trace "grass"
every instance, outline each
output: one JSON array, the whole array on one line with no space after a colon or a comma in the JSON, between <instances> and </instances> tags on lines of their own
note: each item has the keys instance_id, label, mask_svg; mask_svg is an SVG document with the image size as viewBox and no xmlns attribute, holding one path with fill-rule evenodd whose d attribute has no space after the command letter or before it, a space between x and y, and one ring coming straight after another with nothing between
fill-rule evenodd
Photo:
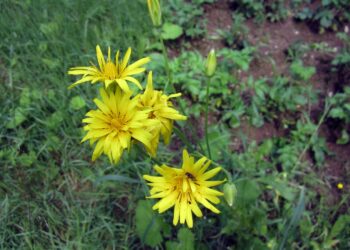
<instances>
[{"instance_id":1,"label":"grass","mask_svg":"<svg viewBox=\"0 0 350 250\"><path fill-rule=\"evenodd\" d=\"M86 64L95 60L95 47L98 43L106 51L108 46L125 52L128 46L133 48L133 59L143 55L150 31L150 25L146 5L140 1L106 1L102 2L90 1L5 1L0 3L2 15L0 22L0 71L1 83L0 90L1 116L2 122L0 126L0 249L33 249L125 249L136 248L138 240L133 229L133 211L135 207L135 199L144 197L144 193L134 194L133 189L139 189L140 184L129 184L119 181L109 181L97 184L93 181L99 176L116 173L138 178L129 168L116 168L103 160L91 163L91 150L87 145L79 146L82 133L81 128L81 120L89 107L93 107L91 102L78 108L71 104L74 97L82 96L88 101L97 93L91 88L78 88L68 91L67 86L75 80L66 73L69 67Z\"/></svg>"}]
</instances>

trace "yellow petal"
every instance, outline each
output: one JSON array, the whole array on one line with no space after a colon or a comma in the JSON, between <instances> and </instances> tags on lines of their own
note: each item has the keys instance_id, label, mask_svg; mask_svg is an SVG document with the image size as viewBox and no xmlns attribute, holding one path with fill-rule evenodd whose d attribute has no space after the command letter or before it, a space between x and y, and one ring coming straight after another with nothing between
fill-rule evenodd
<instances>
[{"instance_id":1,"label":"yellow petal","mask_svg":"<svg viewBox=\"0 0 350 250\"><path fill-rule=\"evenodd\" d=\"M129 70L133 70L149 62L150 60L150 58L148 57L144 58L143 58L135 62L128 66L126 70L131 71Z\"/></svg>"},{"instance_id":2,"label":"yellow petal","mask_svg":"<svg viewBox=\"0 0 350 250\"><path fill-rule=\"evenodd\" d=\"M94 78L94 76L85 76L87 77L83 77L79 80L75 82L68 87L68 89L70 89L76 86L77 85L90 81L92 81Z\"/></svg>"},{"instance_id":3,"label":"yellow petal","mask_svg":"<svg viewBox=\"0 0 350 250\"><path fill-rule=\"evenodd\" d=\"M120 67L121 67L120 70L120 72L123 72L126 67L130 57L131 53L131 49L130 46L124 56L123 60Z\"/></svg>"},{"instance_id":4,"label":"yellow petal","mask_svg":"<svg viewBox=\"0 0 350 250\"><path fill-rule=\"evenodd\" d=\"M201 185L208 187L211 187L219 185L226 181L227 180L221 180L219 181L205 181L201 182Z\"/></svg>"},{"instance_id":5,"label":"yellow petal","mask_svg":"<svg viewBox=\"0 0 350 250\"><path fill-rule=\"evenodd\" d=\"M187 212L187 205L188 207L187 200L185 198L186 195L184 194L183 193L181 198L180 205L180 223L183 224L185 223Z\"/></svg>"},{"instance_id":6,"label":"yellow petal","mask_svg":"<svg viewBox=\"0 0 350 250\"><path fill-rule=\"evenodd\" d=\"M191 202L191 208L194 214L198 217L202 217L203 215L195 199L193 198L195 197L192 197Z\"/></svg>"},{"instance_id":7,"label":"yellow petal","mask_svg":"<svg viewBox=\"0 0 350 250\"><path fill-rule=\"evenodd\" d=\"M187 179L184 179L182 185L183 183L182 188L182 190L184 193L187 192L188 187L188 183Z\"/></svg>"},{"instance_id":8,"label":"yellow petal","mask_svg":"<svg viewBox=\"0 0 350 250\"><path fill-rule=\"evenodd\" d=\"M193 223L192 212L190 206L187 206L186 221L189 228L192 228L193 227Z\"/></svg>"},{"instance_id":9,"label":"yellow petal","mask_svg":"<svg viewBox=\"0 0 350 250\"><path fill-rule=\"evenodd\" d=\"M125 77L124 80L129 81L133 83L141 90L143 89L139 81L136 79L132 77Z\"/></svg>"},{"instance_id":10,"label":"yellow petal","mask_svg":"<svg viewBox=\"0 0 350 250\"><path fill-rule=\"evenodd\" d=\"M105 62L105 60L103 54L99 45L97 45L96 48L96 53L99 66L102 72L104 70Z\"/></svg>"},{"instance_id":11,"label":"yellow petal","mask_svg":"<svg viewBox=\"0 0 350 250\"><path fill-rule=\"evenodd\" d=\"M118 75L120 71L119 67L120 69L119 60L119 56L120 52L119 49L116 53L115 58L115 64L117 68L118 73Z\"/></svg>"},{"instance_id":12,"label":"yellow petal","mask_svg":"<svg viewBox=\"0 0 350 250\"><path fill-rule=\"evenodd\" d=\"M103 150L104 139L102 139L98 141L93 152L92 157L92 161L94 161L102 154Z\"/></svg>"},{"instance_id":13,"label":"yellow petal","mask_svg":"<svg viewBox=\"0 0 350 250\"><path fill-rule=\"evenodd\" d=\"M139 68L131 70L126 69L125 71L122 71L122 77L126 77L126 76L138 74L143 72L147 69L143 68Z\"/></svg>"},{"instance_id":14,"label":"yellow petal","mask_svg":"<svg viewBox=\"0 0 350 250\"><path fill-rule=\"evenodd\" d=\"M195 183L191 180L189 180L190 187L192 192L196 192L197 189Z\"/></svg>"},{"instance_id":15,"label":"yellow petal","mask_svg":"<svg viewBox=\"0 0 350 250\"><path fill-rule=\"evenodd\" d=\"M153 182L166 182L165 178L163 177L153 176L147 175L143 175L143 178L148 181Z\"/></svg>"},{"instance_id":16,"label":"yellow petal","mask_svg":"<svg viewBox=\"0 0 350 250\"><path fill-rule=\"evenodd\" d=\"M150 143L151 135L147 132L140 129L135 129L134 131L133 129L131 136L137 140L141 142L147 147L151 147Z\"/></svg>"},{"instance_id":17,"label":"yellow petal","mask_svg":"<svg viewBox=\"0 0 350 250\"><path fill-rule=\"evenodd\" d=\"M178 201L175 203L174 211L173 224L174 225L176 226L178 224L180 212L180 205Z\"/></svg>"},{"instance_id":18,"label":"yellow petal","mask_svg":"<svg viewBox=\"0 0 350 250\"><path fill-rule=\"evenodd\" d=\"M83 138L81 142L83 142L89 139L94 138L102 137L110 133L111 132L110 129L102 129L98 130L90 130L87 135Z\"/></svg>"},{"instance_id":19,"label":"yellow petal","mask_svg":"<svg viewBox=\"0 0 350 250\"><path fill-rule=\"evenodd\" d=\"M159 210L158 208L159 213L162 213L170 208L175 205L175 202L178 195L178 192L172 192L172 193L162 199L161 200L159 204Z\"/></svg>"},{"instance_id":20,"label":"yellow petal","mask_svg":"<svg viewBox=\"0 0 350 250\"><path fill-rule=\"evenodd\" d=\"M204 180L204 181L213 177L218 173L220 172L222 168L221 167L217 167L205 173L201 176L200 175L198 179L200 180Z\"/></svg>"},{"instance_id":21,"label":"yellow petal","mask_svg":"<svg viewBox=\"0 0 350 250\"><path fill-rule=\"evenodd\" d=\"M101 111L105 114L109 114L111 113L110 110L107 105L103 103L103 102L96 98L94 100L95 103Z\"/></svg>"},{"instance_id":22,"label":"yellow petal","mask_svg":"<svg viewBox=\"0 0 350 250\"><path fill-rule=\"evenodd\" d=\"M130 93L130 89L126 81L122 79L116 79L116 81L121 89L125 92L128 93Z\"/></svg>"},{"instance_id":23,"label":"yellow petal","mask_svg":"<svg viewBox=\"0 0 350 250\"><path fill-rule=\"evenodd\" d=\"M194 196L197 201L210 210L215 213L219 214L220 212L220 211L207 201L207 200L197 193L195 193Z\"/></svg>"},{"instance_id":24,"label":"yellow petal","mask_svg":"<svg viewBox=\"0 0 350 250\"><path fill-rule=\"evenodd\" d=\"M201 189L201 193L204 195L222 196L223 196L223 193L214 189L209 188L205 187L202 187Z\"/></svg>"},{"instance_id":25,"label":"yellow petal","mask_svg":"<svg viewBox=\"0 0 350 250\"><path fill-rule=\"evenodd\" d=\"M197 161L195 163L193 167L193 170L196 172L200 169L207 159L206 157L203 157L201 158Z\"/></svg>"}]
</instances>

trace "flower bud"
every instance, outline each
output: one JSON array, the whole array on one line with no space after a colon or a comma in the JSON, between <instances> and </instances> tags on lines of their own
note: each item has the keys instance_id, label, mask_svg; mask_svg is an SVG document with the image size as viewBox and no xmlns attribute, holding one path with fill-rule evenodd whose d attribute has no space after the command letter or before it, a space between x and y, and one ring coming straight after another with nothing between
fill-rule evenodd
<instances>
[{"instance_id":1,"label":"flower bud","mask_svg":"<svg viewBox=\"0 0 350 250\"><path fill-rule=\"evenodd\" d=\"M209 53L207 59L205 67L205 72L208 77L210 77L214 75L216 68L217 63L216 58L215 50L213 48Z\"/></svg>"},{"instance_id":2,"label":"flower bud","mask_svg":"<svg viewBox=\"0 0 350 250\"><path fill-rule=\"evenodd\" d=\"M227 183L223 186L224 197L229 206L231 206L233 205L237 195L237 190L235 184L231 182Z\"/></svg>"},{"instance_id":3,"label":"flower bud","mask_svg":"<svg viewBox=\"0 0 350 250\"><path fill-rule=\"evenodd\" d=\"M161 26L162 22L161 11L159 0L147 0L148 8L151 19L154 26L157 27Z\"/></svg>"}]
</instances>

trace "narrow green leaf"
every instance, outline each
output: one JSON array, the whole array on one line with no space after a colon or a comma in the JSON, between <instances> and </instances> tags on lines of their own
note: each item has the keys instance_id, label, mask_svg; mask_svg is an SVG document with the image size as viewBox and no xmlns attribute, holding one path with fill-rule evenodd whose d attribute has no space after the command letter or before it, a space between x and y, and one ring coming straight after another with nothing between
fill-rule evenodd
<instances>
[{"instance_id":1,"label":"narrow green leaf","mask_svg":"<svg viewBox=\"0 0 350 250\"><path fill-rule=\"evenodd\" d=\"M287 226L288 227L285 227L283 234L283 239L282 237L281 243L278 249L280 250L285 249L284 246L286 242L288 239L292 234L293 229L298 225L303 212L304 212L305 206L305 190L303 187L300 192L298 203L294 210L292 217L290 221Z\"/></svg>"},{"instance_id":2,"label":"narrow green leaf","mask_svg":"<svg viewBox=\"0 0 350 250\"><path fill-rule=\"evenodd\" d=\"M142 183L138 180L134 179L124 176L120 175L106 175L102 177L96 179L96 182L97 184L105 181L115 181L129 183Z\"/></svg>"},{"instance_id":3,"label":"narrow green leaf","mask_svg":"<svg viewBox=\"0 0 350 250\"><path fill-rule=\"evenodd\" d=\"M156 216L149 201L144 200L140 200L137 205L136 212L136 231L142 242L152 247L155 247L161 243L163 239L160 231L161 227L161 222Z\"/></svg>"}]
</instances>

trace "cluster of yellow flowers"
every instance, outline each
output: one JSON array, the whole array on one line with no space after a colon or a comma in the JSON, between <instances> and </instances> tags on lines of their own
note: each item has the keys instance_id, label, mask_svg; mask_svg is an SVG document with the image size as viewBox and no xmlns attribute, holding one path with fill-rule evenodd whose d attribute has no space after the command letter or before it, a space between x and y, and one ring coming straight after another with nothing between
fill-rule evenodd
<instances>
[{"instance_id":1,"label":"cluster of yellow flowers","mask_svg":"<svg viewBox=\"0 0 350 250\"><path fill-rule=\"evenodd\" d=\"M146 90L141 94L134 96L127 83L134 83L139 89L143 89L140 83L133 75L144 72L145 68L140 67L149 62L150 58L143 58L130 65L128 63L131 53L130 47L124 56L123 60L119 61L119 51L116 52L115 61L111 61L111 52L109 47L108 52L108 57L106 62L99 45L96 50L98 66L80 67L71 68L68 73L74 75L83 75L81 79L72 84L71 87L87 82L95 83L100 82L104 82L105 88L100 88L100 94L102 99L93 99L98 108L87 113L83 122L87 124L83 128L88 131L82 142L89 140L91 144L96 143L92 158L94 161L103 153L108 156L111 162L117 163L121 157L124 150L129 149L133 140L141 142L152 156L156 155L160 134L163 136L165 143L169 143L174 120L186 120L186 116L180 114L173 106L170 99L182 95L179 93L167 96L161 91L153 90L152 72L149 72Z\"/></svg>"},{"instance_id":2,"label":"cluster of yellow flowers","mask_svg":"<svg viewBox=\"0 0 350 250\"><path fill-rule=\"evenodd\" d=\"M90 82L94 84L100 82L105 84L100 90L101 99L93 99L98 109L89 111L83 121L86 134L82 142L89 140L91 145L96 144L92 157L93 161L103 154L107 155L112 163L118 163L125 149L130 149L133 142L141 142L151 156L155 157L161 136L165 144L169 143L173 128L173 121L178 120L184 120L188 119L174 108L170 99L182 95L178 93L168 95L153 88L152 72L149 72L146 87L143 93L134 95L128 84L133 83L142 91L142 84L132 76L146 71L142 66L149 62L150 58L146 57L128 65L131 54L131 48L127 50L123 59L119 62L119 51L116 52L115 60L111 60L111 49L108 49L107 61L98 45L96 50L98 66L74 67L69 70L67 74L76 75L82 75L81 79L72 84L69 89L82 83ZM197 203L201 204L216 214L220 211L212 205L220 202L219 197L224 194L211 188L220 184L225 181L208 181L220 171L222 167L218 167L206 172L211 163L205 156L195 162L194 158L188 155L187 150L183 150L183 164L181 169L165 166L154 166L154 168L161 176L144 175L144 179L149 182L151 196L147 198L157 198L161 200L152 207L161 213L174 206L174 225L187 223L188 227L193 228L192 211L196 216L201 217L202 213Z\"/></svg>"}]
</instances>

